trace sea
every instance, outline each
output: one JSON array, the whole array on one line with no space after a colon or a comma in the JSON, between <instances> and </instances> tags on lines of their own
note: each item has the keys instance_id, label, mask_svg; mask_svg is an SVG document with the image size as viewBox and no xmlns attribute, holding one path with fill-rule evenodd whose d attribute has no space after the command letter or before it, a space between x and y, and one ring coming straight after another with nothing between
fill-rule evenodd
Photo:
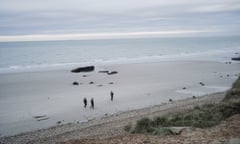
<instances>
[{"instance_id":1,"label":"sea","mask_svg":"<svg viewBox=\"0 0 240 144\"><path fill-rule=\"evenodd\" d=\"M152 38L126 39L114 39L92 40L73 40L51 41L38 41L16 42L0 42L0 73L31 71L55 69L78 66L91 65L117 64L128 63L148 62L170 60L187 60L185 59L198 60L225 61L232 59L230 57L239 56L240 50L240 36L222 36L220 37L184 37Z\"/></svg>"}]
</instances>

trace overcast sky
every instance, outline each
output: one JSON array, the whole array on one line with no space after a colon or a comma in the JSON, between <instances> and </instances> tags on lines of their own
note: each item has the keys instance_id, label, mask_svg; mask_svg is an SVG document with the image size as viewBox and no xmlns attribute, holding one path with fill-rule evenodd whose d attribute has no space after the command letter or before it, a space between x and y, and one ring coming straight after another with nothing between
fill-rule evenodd
<instances>
[{"instance_id":1,"label":"overcast sky","mask_svg":"<svg viewBox=\"0 0 240 144\"><path fill-rule=\"evenodd\" d=\"M158 32L167 31L171 32L175 31L188 32L202 32L208 35L235 35L240 33L240 0L0 0L0 38L5 36L38 35L55 35L70 34L103 33L138 33L143 34L140 32Z\"/></svg>"}]
</instances>

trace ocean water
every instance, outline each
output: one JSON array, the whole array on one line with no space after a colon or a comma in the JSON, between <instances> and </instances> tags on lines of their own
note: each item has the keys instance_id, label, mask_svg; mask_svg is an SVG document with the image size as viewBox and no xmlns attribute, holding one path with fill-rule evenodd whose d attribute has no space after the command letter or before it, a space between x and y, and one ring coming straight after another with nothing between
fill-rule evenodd
<instances>
[{"instance_id":1,"label":"ocean water","mask_svg":"<svg viewBox=\"0 0 240 144\"><path fill-rule=\"evenodd\" d=\"M0 42L0 73L19 71L38 70L43 69L69 67L78 65L97 64L103 64L126 63L146 61L168 60L191 58L201 60L212 60L223 61L229 59L230 56L238 55L240 51L240 36L232 36L230 37L198 37L164 38L119 39L103 40L81 40L51 41L29 42ZM226 56L217 57L216 54L223 54Z\"/></svg>"}]
</instances>

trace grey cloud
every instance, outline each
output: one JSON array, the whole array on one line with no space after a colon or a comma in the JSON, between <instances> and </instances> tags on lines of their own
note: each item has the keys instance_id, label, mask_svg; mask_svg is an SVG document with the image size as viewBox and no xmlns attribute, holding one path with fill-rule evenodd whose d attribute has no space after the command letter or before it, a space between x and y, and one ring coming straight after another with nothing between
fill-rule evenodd
<instances>
[{"instance_id":1,"label":"grey cloud","mask_svg":"<svg viewBox=\"0 0 240 144\"><path fill-rule=\"evenodd\" d=\"M22 0L21 2L17 0L2 0L2 4L0 6L0 35L28 34L55 33L70 33L93 32L142 31L167 30L184 29L219 29L223 31L227 31L234 33L234 29L239 28L240 19L238 5L239 0L214 0L210 1L196 0L194 2L191 0L172 1L160 0L124 0L120 1L104 0L101 1L87 0L72 1L68 0L43 0L39 1L35 0ZM216 5L227 5L224 7L213 7Z\"/></svg>"}]
</instances>

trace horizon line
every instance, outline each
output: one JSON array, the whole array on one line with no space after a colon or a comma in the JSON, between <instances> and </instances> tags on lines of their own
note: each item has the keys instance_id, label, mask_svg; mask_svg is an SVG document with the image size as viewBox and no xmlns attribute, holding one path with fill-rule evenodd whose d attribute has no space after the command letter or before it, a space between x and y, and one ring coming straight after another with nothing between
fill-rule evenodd
<instances>
[{"instance_id":1,"label":"horizon line","mask_svg":"<svg viewBox=\"0 0 240 144\"><path fill-rule=\"evenodd\" d=\"M181 36L181 34L194 34L212 32L214 31L200 30L170 30L168 31L147 31L127 32L111 32L91 33L82 33L62 34L40 34L20 35L14 35L8 36L4 35L0 35L0 42L9 42L34 41L49 41L68 40L88 40L107 39L112 39L131 38L138 38L157 37L166 37Z\"/></svg>"}]
</instances>

